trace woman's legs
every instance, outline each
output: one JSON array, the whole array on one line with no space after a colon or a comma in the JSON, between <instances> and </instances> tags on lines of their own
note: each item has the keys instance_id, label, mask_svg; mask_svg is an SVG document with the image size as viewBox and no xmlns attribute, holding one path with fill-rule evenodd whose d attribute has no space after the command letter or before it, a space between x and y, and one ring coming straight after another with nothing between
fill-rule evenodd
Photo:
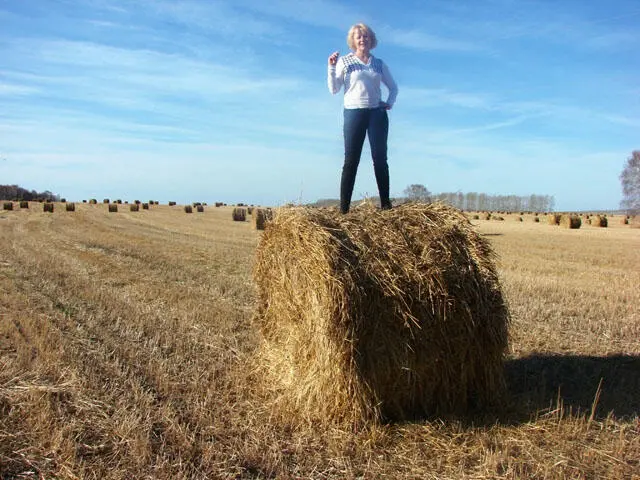
<instances>
[{"instance_id":1,"label":"woman's legs","mask_svg":"<svg viewBox=\"0 0 640 480\"><path fill-rule=\"evenodd\" d=\"M340 209L342 213L347 213L349 209L355 181L357 170L361 156L363 146L369 123L369 109L344 109L344 123L343 128L345 151L345 158L342 173L340 189Z\"/></svg>"},{"instance_id":2,"label":"woman's legs","mask_svg":"<svg viewBox=\"0 0 640 480\"><path fill-rule=\"evenodd\" d=\"M382 209L387 209L391 208L390 198L389 173L387 158L387 150L388 128L389 125L387 111L383 108L378 108L370 111L368 126L368 134L373 162L375 175L378 187L381 205Z\"/></svg>"}]
</instances>

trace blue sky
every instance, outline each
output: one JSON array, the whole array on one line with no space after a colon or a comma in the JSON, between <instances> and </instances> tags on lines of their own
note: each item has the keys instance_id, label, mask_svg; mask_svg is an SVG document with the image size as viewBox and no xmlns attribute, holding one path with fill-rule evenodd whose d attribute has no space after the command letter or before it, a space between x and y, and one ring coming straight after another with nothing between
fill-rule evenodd
<instances>
[{"instance_id":1,"label":"blue sky","mask_svg":"<svg viewBox=\"0 0 640 480\"><path fill-rule=\"evenodd\" d=\"M389 158L392 196L401 196L408 184L421 183L434 193L452 191L555 196L557 210L615 209L621 200L619 175L632 150L640 148L640 2L636 0L571 0L401 1L340 2L329 0L233 0L0 0L0 184L18 184L28 189L49 190L73 200L110 197L131 200L243 202L270 205L337 197L343 157L342 128L342 93L332 96L326 86L326 59L332 51L348 52L345 39L349 26L366 21L378 35L379 46L372 52L387 63L400 88L397 102L390 114ZM368 148L363 153L353 198L378 195Z\"/></svg>"}]
</instances>

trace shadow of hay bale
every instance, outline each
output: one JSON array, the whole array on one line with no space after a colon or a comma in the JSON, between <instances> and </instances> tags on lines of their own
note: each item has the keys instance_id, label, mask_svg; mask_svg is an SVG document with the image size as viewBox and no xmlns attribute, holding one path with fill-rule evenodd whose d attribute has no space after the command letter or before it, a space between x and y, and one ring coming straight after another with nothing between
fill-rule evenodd
<instances>
[{"instance_id":1,"label":"shadow of hay bale","mask_svg":"<svg viewBox=\"0 0 640 480\"><path fill-rule=\"evenodd\" d=\"M597 418L603 419L612 411L618 418L640 416L640 356L628 355L615 355L602 357L582 355L558 355L548 354L530 356L505 362L505 374L509 392L516 407L527 415L556 406L558 398L562 399L566 411L570 408L574 411L590 412L601 379L601 391L595 412Z\"/></svg>"},{"instance_id":2,"label":"shadow of hay bale","mask_svg":"<svg viewBox=\"0 0 640 480\"><path fill-rule=\"evenodd\" d=\"M504 393L503 357L507 347L509 315L500 288L490 244L478 234L461 212L444 204L408 204L382 212L372 206L355 209L347 215L338 214L337 209L279 208L266 228L257 249L254 277L259 291L258 316L263 339L255 365L265 389L271 394L274 409L291 422L366 424L372 422L409 419L436 415L465 414L469 409L498 404Z\"/></svg>"}]
</instances>

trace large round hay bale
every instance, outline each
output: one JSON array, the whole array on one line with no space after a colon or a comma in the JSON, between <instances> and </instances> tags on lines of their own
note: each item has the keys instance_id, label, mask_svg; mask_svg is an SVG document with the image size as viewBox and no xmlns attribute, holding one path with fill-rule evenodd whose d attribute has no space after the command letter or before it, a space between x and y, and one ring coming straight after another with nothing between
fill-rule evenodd
<instances>
[{"instance_id":1,"label":"large round hay bale","mask_svg":"<svg viewBox=\"0 0 640 480\"><path fill-rule=\"evenodd\" d=\"M255 365L266 389L271 390L274 408L293 420L354 423L464 412L472 405L484 406L498 400L504 390L503 359L507 345L509 316L501 291L490 244L474 230L470 222L456 209L439 203L427 204L407 203L391 210L378 211L372 206L356 209L346 216L336 210L299 207L279 209L264 231L257 249L254 277L259 293L258 311L263 339Z\"/></svg>"},{"instance_id":2,"label":"large round hay bale","mask_svg":"<svg viewBox=\"0 0 640 480\"><path fill-rule=\"evenodd\" d=\"M118 211L118 205L116 204L109 204L108 207L108 211L111 213L117 213Z\"/></svg>"},{"instance_id":3,"label":"large round hay bale","mask_svg":"<svg viewBox=\"0 0 640 480\"><path fill-rule=\"evenodd\" d=\"M597 227L607 227L608 225L608 221L606 216L602 215L591 216L590 223L591 225Z\"/></svg>"},{"instance_id":4,"label":"large round hay bale","mask_svg":"<svg viewBox=\"0 0 640 480\"><path fill-rule=\"evenodd\" d=\"M13 202L4 202L3 205L3 210L12 211L13 209Z\"/></svg>"},{"instance_id":5,"label":"large round hay bale","mask_svg":"<svg viewBox=\"0 0 640 480\"><path fill-rule=\"evenodd\" d=\"M273 213L272 209L268 208L267 209L263 208L256 208L252 217L254 225L256 230L264 230L266 226L267 222L273 218Z\"/></svg>"},{"instance_id":6,"label":"large round hay bale","mask_svg":"<svg viewBox=\"0 0 640 480\"><path fill-rule=\"evenodd\" d=\"M21 209L28 209L29 207L29 202L27 201L20 201L19 205Z\"/></svg>"},{"instance_id":7,"label":"large round hay bale","mask_svg":"<svg viewBox=\"0 0 640 480\"><path fill-rule=\"evenodd\" d=\"M54 212L54 204L52 203L44 203L43 206L43 212L52 213Z\"/></svg>"},{"instance_id":8,"label":"large round hay bale","mask_svg":"<svg viewBox=\"0 0 640 480\"><path fill-rule=\"evenodd\" d=\"M560 214L556 214L550 213L547 218L549 226L550 225L559 225L562 216Z\"/></svg>"},{"instance_id":9,"label":"large round hay bale","mask_svg":"<svg viewBox=\"0 0 640 480\"><path fill-rule=\"evenodd\" d=\"M66 202L66 207L65 207L67 212L75 212L75 203L71 202L67 203Z\"/></svg>"},{"instance_id":10,"label":"large round hay bale","mask_svg":"<svg viewBox=\"0 0 640 480\"><path fill-rule=\"evenodd\" d=\"M562 214L560 220L559 225L562 227L572 229L580 229L582 221L579 215Z\"/></svg>"},{"instance_id":11,"label":"large round hay bale","mask_svg":"<svg viewBox=\"0 0 640 480\"><path fill-rule=\"evenodd\" d=\"M131 212L138 212L139 210L139 204L135 203L131 203L129 207Z\"/></svg>"},{"instance_id":12,"label":"large round hay bale","mask_svg":"<svg viewBox=\"0 0 640 480\"><path fill-rule=\"evenodd\" d=\"M241 208L235 207L232 212L232 217L234 221L240 221L244 222L246 219L246 210L245 208Z\"/></svg>"},{"instance_id":13,"label":"large round hay bale","mask_svg":"<svg viewBox=\"0 0 640 480\"><path fill-rule=\"evenodd\" d=\"M191 205L185 205L184 208L185 213L190 214L193 212L193 209Z\"/></svg>"}]
</instances>

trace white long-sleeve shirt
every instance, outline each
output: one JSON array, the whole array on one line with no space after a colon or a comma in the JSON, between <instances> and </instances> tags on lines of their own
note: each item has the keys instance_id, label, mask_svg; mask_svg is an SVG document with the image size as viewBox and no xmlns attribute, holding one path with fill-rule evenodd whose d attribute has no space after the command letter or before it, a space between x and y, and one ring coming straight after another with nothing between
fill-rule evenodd
<instances>
[{"instance_id":1,"label":"white long-sleeve shirt","mask_svg":"<svg viewBox=\"0 0 640 480\"><path fill-rule=\"evenodd\" d=\"M382 60L370 55L369 61L365 65L353 52L339 58L335 65L328 65L328 89L334 95L344 86L344 108L348 109L359 108L377 108L381 102L381 82L388 88L389 94L386 103L390 105L394 105L398 92L398 88L387 66Z\"/></svg>"}]
</instances>

